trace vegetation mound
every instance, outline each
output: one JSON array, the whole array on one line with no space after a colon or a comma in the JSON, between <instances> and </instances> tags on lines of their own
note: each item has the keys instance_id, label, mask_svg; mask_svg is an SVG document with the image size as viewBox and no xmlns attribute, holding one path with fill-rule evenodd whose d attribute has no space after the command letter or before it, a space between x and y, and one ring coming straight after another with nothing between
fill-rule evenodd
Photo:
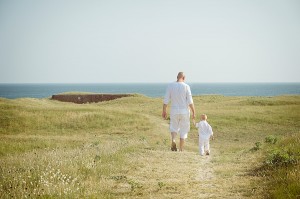
<instances>
[{"instance_id":1,"label":"vegetation mound","mask_svg":"<svg viewBox=\"0 0 300 199\"><path fill-rule=\"evenodd\" d=\"M198 153L198 139L197 130L191 122L191 130L187 139L184 153L172 152L170 148L169 121L161 119L162 99L135 95L99 103L90 103L78 105L71 103L65 103L55 100L26 98L13 100L0 98L0 198L167 198L283 198L298 198L300 188L299 158L300 142L299 136L300 126L300 96L287 96L255 98L251 97L200 96L195 96L194 101L198 120L201 113L207 114L216 138L211 143L211 154L202 158Z\"/></svg>"}]
</instances>

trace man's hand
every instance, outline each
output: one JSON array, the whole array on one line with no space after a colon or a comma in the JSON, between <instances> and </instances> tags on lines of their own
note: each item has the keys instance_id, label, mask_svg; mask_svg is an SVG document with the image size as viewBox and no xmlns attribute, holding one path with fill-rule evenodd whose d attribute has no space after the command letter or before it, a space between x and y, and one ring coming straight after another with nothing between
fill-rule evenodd
<instances>
[{"instance_id":1,"label":"man's hand","mask_svg":"<svg viewBox=\"0 0 300 199\"><path fill-rule=\"evenodd\" d=\"M162 117L165 119L167 119L167 106L168 105L164 104L163 105Z\"/></svg>"},{"instance_id":2,"label":"man's hand","mask_svg":"<svg viewBox=\"0 0 300 199\"><path fill-rule=\"evenodd\" d=\"M192 119L195 119L195 109L194 104L190 104L189 106L192 111Z\"/></svg>"},{"instance_id":3,"label":"man's hand","mask_svg":"<svg viewBox=\"0 0 300 199\"><path fill-rule=\"evenodd\" d=\"M162 117L165 119L167 119L167 115L166 111L163 111L162 113Z\"/></svg>"},{"instance_id":4,"label":"man's hand","mask_svg":"<svg viewBox=\"0 0 300 199\"><path fill-rule=\"evenodd\" d=\"M192 117L192 119L195 120L195 114L193 112Z\"/></svg>"},{"instance_id":5,"label":"man's hand","mask_svg":"<svg viewBox=\"0 0 300 199\"><path fill-rule=\"evenodd\" d=\"M193 123L195 127L196 124L195 119L193 117Z\"/></svg>"}]
</instances>

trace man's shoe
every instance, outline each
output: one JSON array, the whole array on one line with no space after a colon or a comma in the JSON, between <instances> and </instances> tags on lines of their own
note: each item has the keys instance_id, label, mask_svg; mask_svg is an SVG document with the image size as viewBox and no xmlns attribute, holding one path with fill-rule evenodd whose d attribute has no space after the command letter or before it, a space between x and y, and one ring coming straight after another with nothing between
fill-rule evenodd
<instances>
[{"instance_id":1,"label":"man's shoe","mask_svg":"<svg viewBox=\"0 0 300 199\"><path fill-rule=\"evenodd\" d=\"M176 143L174 142L172 142L171 150L173 151L177 151Z\"/></svg>"}]
</instances>

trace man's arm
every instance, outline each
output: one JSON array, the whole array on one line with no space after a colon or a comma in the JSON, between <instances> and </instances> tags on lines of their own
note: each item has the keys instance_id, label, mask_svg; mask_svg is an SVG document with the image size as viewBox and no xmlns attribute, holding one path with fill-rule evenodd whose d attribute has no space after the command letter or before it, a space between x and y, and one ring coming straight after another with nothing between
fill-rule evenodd
<instances>
[{"instance_id":1,"label":"man's arm","mask_svg":"<svg viewBox=\"0 0 300 199\"><path fill-rule=\"evenodd\" d=\"M162 118L163 117L165 119L167 119L167 104L163 104Z\"/></svg>"},{"instance_id":2,"label":"man's arm","mask_svg":"<svg viewBox=\"0 0 300 199\"><path fill-rule=\"evenodd\" d=\"M192 111L192 118L194 121L195 117L195 110L193 101L192 96L192 94L189 86L185 87L187 88L186 91L187 103L188 103L190 108Z\"/></svg>"},{"instance_id":3,"label":"man's arm","mask_svg":"<svg viewBox=\"0 0 300 199\"><path fill-rule=\"evenodd\" d=\"M189 104L189 106L192 111L192 118L194 121L195 117L195 110L193 102L192 104Z\"/></svg>"}]
</instances>

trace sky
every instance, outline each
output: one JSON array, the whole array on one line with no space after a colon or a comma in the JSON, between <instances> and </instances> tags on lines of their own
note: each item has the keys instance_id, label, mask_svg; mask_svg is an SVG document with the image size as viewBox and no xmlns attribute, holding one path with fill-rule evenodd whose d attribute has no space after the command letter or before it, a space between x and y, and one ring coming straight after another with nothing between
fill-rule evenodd
<instances>
[{"instance_id":1,"label":"sky","mask_svg":"<svg viewBox=\"0 0 300 199\"><path fill-rule=\"evenodd\" d=\"M25 0L0 0L0 83L161 83L175 81L178 71L186 72L186 82L300 82L300 0L163 0Z\"/></svg>"}]
</instances>

